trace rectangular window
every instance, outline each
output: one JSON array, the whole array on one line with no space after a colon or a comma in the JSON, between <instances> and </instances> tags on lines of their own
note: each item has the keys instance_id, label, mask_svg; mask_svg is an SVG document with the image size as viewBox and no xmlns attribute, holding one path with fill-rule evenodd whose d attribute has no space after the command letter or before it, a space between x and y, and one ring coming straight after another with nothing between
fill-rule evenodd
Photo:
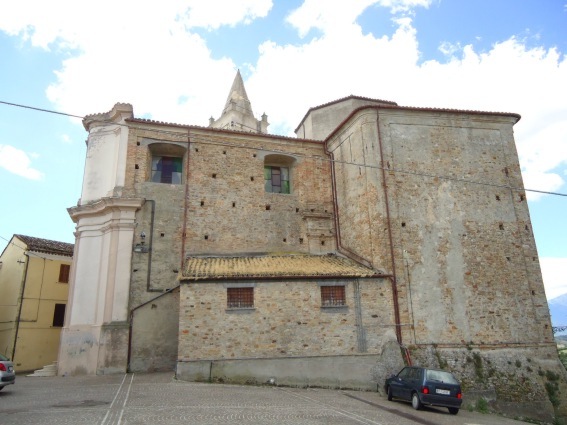
<instances>
[{"instance_id":1,"label":"rectangular window","mask_svg":"<svg viewBox=\"0 0 567 425\"><path fill-rule=\"evenodd\" d=\"M65 311L66 305L64 304L55 304L53 319L53 323L52 326L55 327L63 327L64 323Z\"/></svg>"},{"instance_id":2,"label":"rectangular window","mask_svg":"<svg viewBox=\"0 0 567 425\"><path fill-rule=\"evenodd\" d=\"M254 287L245 287L243 288L227 288L227 308L254 308Z\"/></svg>"},{"instance_id":3,"label":"rectangular window","mask_svg":"<svg viewBox=\"0 0 567 425\"><path fill-rule=\"evenodd\" d=\"M275 193L279 193L290 194L289 171L288 167L265 166L264 169L265 184L265 188L266 192Z\"/></svg>"},{"instance_id":4,"label":"rectangular window","mask_svg":"<svg viewBox=\"0 0 567 425\"><path fill-rule=\"evenodd\" d=\"M152 158L152 170L151 181L154 182L160 183L181 184L182 170L182 158L177 157L157 156Z\"/></svg>"},{"instance_id":5,"label":"rectangular window","mask_svg":"<svg viewBox=\"0 0 567 425\"><path fill-rule=\"evenodd\" d=\"M70 265L65 264L61 264L60 267L59 277L58 282L63 283L68 283L69 281L70 267Z\"/></svg>"},{"instance_id":6,"label":"rectangular window","mask_svg":"<svg viewBox=\"0 0 567 425\"><path fill-rule=\"evenodd\" d=\"M345 290L345 286L321 286L321 304L323 307L346 306Z\"/></svg>"}]
</instances>

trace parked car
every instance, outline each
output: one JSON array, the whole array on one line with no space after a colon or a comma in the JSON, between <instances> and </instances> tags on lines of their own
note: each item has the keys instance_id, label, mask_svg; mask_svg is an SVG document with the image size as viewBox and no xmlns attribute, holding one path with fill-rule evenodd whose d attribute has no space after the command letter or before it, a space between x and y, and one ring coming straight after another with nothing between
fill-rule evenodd
<instances>
[{"instance_id":1,"label":"parked car","mask_svg":"<svg viewBox=\"0 0 567 425\"><path fill-rule=\"evenodd\" d=\"M447 371L420 367L405 367L396 375L392 376L385 381L385 389L389 402L394 398L410 401L414 409L418 410L424 406L431 406L446 407L452 415L456 415L462 403L462 394L460 384L453 374Z\"/></svg>"},{"instance_id":2,"label":"parked car","mask_svg":"<svg viewBox=\"0 0 567 425\"><path fill-rule=\"evenodd\" d=\"M15 383L15 371L12 362L7 358L4 355L0 354L0 391L6 386Z\"/></svg>"}]
</instances>

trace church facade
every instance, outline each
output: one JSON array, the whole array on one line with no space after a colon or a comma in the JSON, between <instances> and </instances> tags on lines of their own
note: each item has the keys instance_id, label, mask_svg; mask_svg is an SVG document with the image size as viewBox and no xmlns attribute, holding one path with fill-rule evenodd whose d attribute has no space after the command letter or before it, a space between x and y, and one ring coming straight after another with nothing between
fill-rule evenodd
<instances>
[{"instance_id":1,"label":"church facade","mask_svg":"<svg viewBox=\"0 0 567 425\"><path fill-rule=\"evenodd\" d=\"M559 365L513 134L518 114L404 107L393 102L352 96L311 108L296 129L296 138L269 135L267 115L255 119L241 76L237 73L221 117L204 127L166 123L136 118L130 104L116 104L110 112L86 116L83 123L89 134L82 195L78 205L68 209L77 229L68 308L59 352L59 374L101 374L174 369L181 380L377 389L386 377L406 362L448 368L461 378L471 393L490 390L502 404L515 401L517 381L502 389L492 382L496 375L514 372L522 382L533 378L526 410L553 411L540 370L560 375L561 389L566 390L564 371Z\"/></svg>"}]
</instances>

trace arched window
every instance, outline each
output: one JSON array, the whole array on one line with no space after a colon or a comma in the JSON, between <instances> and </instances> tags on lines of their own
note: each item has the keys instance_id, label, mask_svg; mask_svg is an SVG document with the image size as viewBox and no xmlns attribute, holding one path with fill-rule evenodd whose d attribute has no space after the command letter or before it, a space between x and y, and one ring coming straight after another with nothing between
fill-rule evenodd
<instances>
[{"instance_id":1,"label":"arched window","mask_svg":"<svg viewBox=\"0 0 567 425\"><path fill-rule=\"evenodd\" d=\"M273 154L271 155L266 155L264 159L264 169L265 191L271 193L291 194L291 169L295 159L289 156Z\"/></svg>"}]
</instances>

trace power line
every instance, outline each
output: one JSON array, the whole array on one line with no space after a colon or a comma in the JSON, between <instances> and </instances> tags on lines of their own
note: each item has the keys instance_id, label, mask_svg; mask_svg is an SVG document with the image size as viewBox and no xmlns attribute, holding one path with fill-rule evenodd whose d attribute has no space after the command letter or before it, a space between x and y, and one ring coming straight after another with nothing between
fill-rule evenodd
<instances>
[{"instance_id":1,"label":"power line","mask_svg":"<svg viewBox=\"0 0 567 425\"><path fill-rule=\"evenodd\" d=\"M506 185L470 180L463 178L431 174L422 172L391 168L339 160L333 160L327 157L317 156L291 152L282 150L261 148L263 150L274 153L277 153L332 162L339 164L358 166L359 167L383 170L390 172L444 180L505 189L516 191L520 191L530 192L548 195L567 197L567 193L554 192L535 189L531 189ZM214 136L202 137L192 135L191 139L199 141L199 143L255 150L259 148L225 142L217 142L210 140L215 138ZM1 104L49 113L57 114L70 117L83 119L86 117L45 109L3 101L0 100ZM136 129L143 129L134 125L118 123L110 120L102 120L101 122ZM168 130L158 130L155 129L151 131L164 134L180 136L181 133ZM149 125L155 124L162 125L166 123L156 121L148 120ZM194 127L190 125L181 125L185 127ZM277 135L267 135L271 137L277 137ZM280 136L284 138L293 139L285 136ZM172 125L180 125L178 124L168 123ZM205 131L208 127L202 127ZM259 135L266 135L263 132Z\"/></svg>"},{"instance_id":2,"label":"power line","mask_svg":"<svg viewBox=\"0 0 567 425\"><path fill-rule=\"evenodd\" d=\"M5 104L11 106L17 107L34 110L42 112L50 113L55 114L66 116L83 119L85 117L76 115L46 109L35 107L25 105L17 104L0 100L0 103Z\"/></svg>"}]
</instances>

